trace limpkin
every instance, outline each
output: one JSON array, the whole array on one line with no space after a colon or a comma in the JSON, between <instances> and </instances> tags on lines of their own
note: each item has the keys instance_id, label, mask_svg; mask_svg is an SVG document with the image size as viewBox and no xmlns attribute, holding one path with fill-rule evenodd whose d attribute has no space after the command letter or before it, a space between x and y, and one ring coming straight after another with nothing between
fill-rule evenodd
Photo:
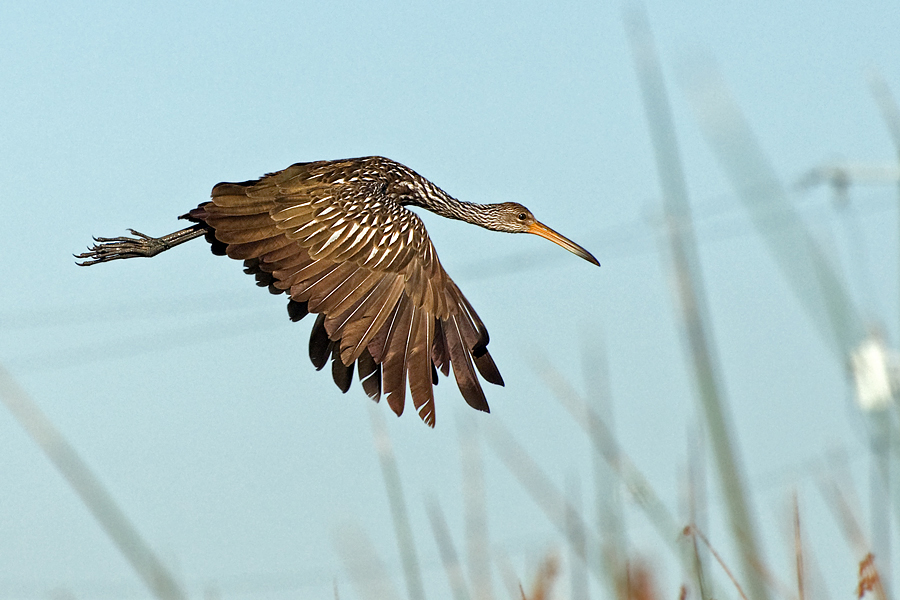
<instances>
[{"instance_id":1,"label":"limpkin","mask_svg":"<svg viewBox=\"0 0 900 600\"><path fill-rule=\"evenodd\" d=\"M469 302L442 267L421 219L406 206L416 206L448 218L461 220L496 231L537 234L599 266L598 262L588 251L537 221L529 210L518 203L478 204L457 200L408 167L383 157L299 163L256 180L237 183L218 183L212 190L211 199L180 217L195 224L157 239L129 229L134 237L96 238L86 253L76 255L82 266L135 257L151 257L189 240L205 236L214 254L244 260L245 272L255 275L258 286L289 295L288 312L292 322L317 312L309 343L310 358L317 369L322 369L331 357L333 379L342 392L349 390L355 365L365 393L377 402L384 391L389 405L398 416L403 412L407 382L415 408L424 422L433 428L435 419L433 385L438 383L438 370L448 377L451 365L461 394L471 407L488 413L489 408L476 371L488 382L503 386L503 380L487 349L489 334Z\"/></svg>"}]
</instances>

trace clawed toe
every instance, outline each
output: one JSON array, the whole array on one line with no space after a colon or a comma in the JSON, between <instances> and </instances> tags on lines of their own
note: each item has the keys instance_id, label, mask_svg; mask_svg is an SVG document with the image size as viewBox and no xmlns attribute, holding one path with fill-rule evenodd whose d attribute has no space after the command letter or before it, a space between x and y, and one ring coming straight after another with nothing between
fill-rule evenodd
<instances>
[{"instance_id":1,"label":"clawed toe","mask_svg":"<svg viewBox=\"0 0 900 600\"><path fill-rule=\"evenodd\" d=\"M136 231L132 229L127 230L138 238L123 236L113 238L99 237L94 236L93 240L98 243L105 244L112 244L116 243L129 244L136 244L141 245L146 241L154 240L156 239Z\"/></svg>"},{"instance_id":2,"label":"clawed toe","mask_svg":"<svg viewBox=\"0 0 900 600\"><path fill-rule=\"evenodd\" d=\"M86 259L76 263L80 266L86 266L118 259L154 256L154 243L158 240L129 228L129 230L135 237L129 237L123 236L111 238L93 236L95 244L88 248L87 252L74 255L78 259Z\"/></svg>"}]
</instances>

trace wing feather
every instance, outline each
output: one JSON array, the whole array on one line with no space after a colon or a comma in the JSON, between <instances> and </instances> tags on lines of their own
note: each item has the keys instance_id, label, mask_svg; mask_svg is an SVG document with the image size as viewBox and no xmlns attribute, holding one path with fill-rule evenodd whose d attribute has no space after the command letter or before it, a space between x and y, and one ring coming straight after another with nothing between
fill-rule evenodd
<instances>
[{"instance_id":1,"label":"wing feather","mask_svg":"<svg viewBox=\"0 0 900 600\"><path fill-rule=\"evenodd\" d=\"M328 261L313 261L304 251L300 253L305 260L299 260L294 264L289 266L284 269L274 270L273 275L278 281L282 282L283 289L289 289L296 283L307 281L316 277L320 276L323 271L333 268L334 264Z\"/></svg>"},{"instance_id":2,"label":"wing feather","mask_svg":"<svg viewBox=\"0 0 900 600\"><path fill-rule=\"evenodd\" d=\"M341 263L334 263L323 261L311 263L292 276L297 282L292 284L290 290L291 297L298 298L306 301L312 293L312 289L335 271L341 271Z\"/></svg>"},{"instance_id":3,"label":"wing feather","mask_svg":"<svg viewBox=\"0 0 900 600\"><path fill-rule=\"evenodd\" d=\"M259 212L237 215L233 215L229 209L228 214L222 214L218 216L210 216L207 220L207 224L213 227L220 232L231 231L239 231L264 227L270 227L274 224L268 212L264 210Z\"/></svg>"},{"instance_id":4,"label":"wing feather","mask_svg":"<svg viewBox=\"0 0 900 600\"><path fill-rule=\"evenodd\" d=\"M376 363L369 352L366 350L360 356L357 362L357 369L362 386L367 395L376 402L379 402L381 391L381 369L380 365Z\"/></svg>"},{"instance_id":5,"label":"wing feather","mask_svg":"<svg viewBox=\"0 0 900 600\"><path fill-rule=\"evenodd\" d=\"M367 346L372 353L371 344L385 327L387 322L403 293L402 281L397 278L392 279L384 278L377 287L375 292L371 294L361 306L359 311L360 317L343 325L342 351L347 352L346 359L359 355ZM381 362L380 357L377 362Z\"/></svg>"},{"instance_id":6,"label":"wing feather","mask_svg":"<svg viewBox=\"0 0 900 600\"><path fill-rule=\"evenodd\" d=\"M309 353L311 361L317 370L321 370L327 362L331 349L331 344L324 326L325 314L319 314L313 326L310 337L309 348Z\"/></svg>"},{"instance_id":7,"label":"wing feather","mask_svg":"<svg viewBox=\"0 0 900 600\"><path fill-rule=\"evenodd\" d=\"M307 292L310 309L316 312L323 312L327 313L326 303L328 296L350 279L354 278L358 273L358 268L354 265L347 263L335 263L334 268L328 272L324 273L322 277L311 282L306 286L305 291ZM296 285L302 289L303 284Z\"/></svg>"},{"instance_id":8,"label":"wing feather","mask_svg":"<svg viewBox=\"0 0 900 600\"><path fill-rule=\"evenodd\" d=\"M279 249L284 247L292 242L286 236L280 235L279 236L253 242L234 244L228 244L226 252L229 257L241 260L252 258L257 258L262 255Z\"/></svg>"},{"instance_id":9,"label":"wing feather","mask_svg":"<svg viewBox=\"0 0 900 600\"><path fill-rule=\"evenodd\" d=\"M295 264L297 261L308 260L308 255L303 249L299 249L294 245L289 244L281 248L272 251L260 256L260 261L267 267L270 272L281 269L280 264L288 266Z\"/></svg>"},{"instance_id":10,"label":"wing feather","mask_svg":"<svg viewBox=\"0 0 900 600\"><path fill-rule=\"evenodd\" d=\"M305 250L299 252L293 245L289 245L281 249L266 254L261 257L262 267L266 270L273 273L277 271L296 271L312 262ZM282 256L284 250L289 250L290 254ZM283 289L287 289L288 286Z\"/></svg>"},{"instance_id":11,"label":"wing feather","mask_svg":"<svg viewBox=\"0 0 900 600\"><path fill-rule=\"evenodd\" d=\"M383 377L382 381L388 404L398 416L402 414L405 402L407 361L407 355L411 334L412 324L416 322L414 318L417 308L405 297L399 302L397 313L387 337L383 365Z\"/></svg>"},{"instance_id":12,"label":"wing feather","mask_svg":"<svg viewBox=\"0 0 900 600\"><path fill-rule=\"evenodd\" d=\"M489 408L483 391L473 368L472 360L469 352L464 345L458 317L454 315L444 322L447 326L445 332L447 339L450 358L457 384L466 402L472 407L480 411L489 412Z\"/></svg>"},{"instance_id":13,"label":"wing feather","mask_svg":"<svg viewBox=\"0 0 900 600\"><path fill-rule=\"evenodd\" d=\"M420 311L415 315L416 323L413 329L412 340L408 354L408 377L410 392L417 413L424 422L432 428L435 423L434 397L432 374L433 368L430 353L434 335L434 318L426 312Z\"/></svg>"},{"instance_id":14,"label":"wing feather","mask_svg":"<svg viewBox=\"0 0 900 600\"><path fill-rule=\"evenodd\" d=\"M432 362L436 368L440 369L444 376L449 376L450 362L449 351L444 331L443 322L440 320L435 320L435 332L432 350Z\"/></svg>"},{"instance_id":15,"label":"wing feather","mask_svg":"<svg viewBox=\"0 0 900 600\"><path fill-rule=\"evenodd\" d=\"M490 383L501 386L505 385L500 372L486 348L481 355L473 355L474 364L478 371L484 379Z\"/></svg>"},{"instance_id":16,"label":"wing feather","mask_svg":"<svg viewBox=\"0 0 900 600\"><path fill-rule=\"evenodd\" d=\"M384 279L380 274L357 269L350 277L328 294L320 306L321 310L333 316L334 320L346 321L345 315L349 317L357 313L357 309L377 284Z\"/></svg>"},{"instance_id":17,"label":"wing feather","mask_svg":"<svg viewBox=\"0 0 900 600\"><path fill-rule=\"evenodd\" d=\"M339 358L339 345L333 342L332 361L332 376L335 383L342 393L346 393L351 385L354 368L354 362L346 366Z\"/></svg>"},{"instance_id":18,"label":"wing feather","mask_svg":"<svg viewBox=\"0 0 900 600\"><path fill-rule=\"evenodd\" d=\"M277 236L282 236L282 231L270 223L267 226L242 229L222 230L216 230L219 241L229 244L242 244L252 242L258 242L264 240L268 240Z\"/></svg>"}]
</instances>

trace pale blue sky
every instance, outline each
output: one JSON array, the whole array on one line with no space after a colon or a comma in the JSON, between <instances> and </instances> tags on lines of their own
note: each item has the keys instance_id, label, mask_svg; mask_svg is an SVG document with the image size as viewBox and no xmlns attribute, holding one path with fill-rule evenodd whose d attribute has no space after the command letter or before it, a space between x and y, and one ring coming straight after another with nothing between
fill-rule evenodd
<instances>
[{"instance_id":1,"label":"pale blue sky","mask_svg":"<svg viewBox=\"0 0 900 600\"><path fill-rule=\"evenodd\" d=\"M357 383L345 397L305 356L310 323L290 324L283 300L256 288L237 262L213 256L199 240L148 261L128 261L79 270L72 259L96 235L120 235L129 227L157 236L180 227L175 218L207 198L212 184L253 178L299 161L381 154L407 164L460 199L479 202L520 201L544 222L588 248L603 264L601 270L536 237L502 235L425 214L424 218L443 262L492 333L491 351L508 385L487 390L492 415L472 415L450 380L437 387L437 429L427 429L411 411L397 420L381 405L396 449L430 598L449 597L422 500L438 496L462 549L458 423L461 416L504 423L562 488L578 476L588 506L591 490L589 445L535 373L530 360L541 353L582 388L582 348L589 339L606 344L618 432L626 451L676 513L696 409L659 238L660 196L650 142L619 3L427 2L229 3L9 2L0 7L0 166L1 238L0 363L7 367L87 460L135 524L195 598L214 588L225 598L332 598L335 579L342 599L356 597L332 544L332 527L352 519L369 533L400 588L401 573L365 398ZM692 201L719 360L767 554L777 574L788 580L787 507L791 491L798 490L811 546L833 599L852 595L857 563L813 485L828 450L846 450L864 517L868 503L868 461L844 366L834 359L757 235L705 143L674 75L697 52L714 57L780 176L790 184L810 168L832 160L884 163L897 157L867 84L866 70L875 69L900 95L900 6L895 1L722 3L693 0L647 5L666 74ZM65 589L78 598L150 597L83 505L9 414L0 410L0 598L45 598ZM857 301L885 325L896 348L898 313L897 190L885 185L851 188L851 200L864 242L864 264L855 259L827 189L790 196L845 273ZM530 582L534 564L549 549L564 547L561 537L494 455L486 451L490 538ZM674 562L638 511L628 508L634 550L659 564L664 597L675 597L680 580ZM711 537L731 553L713 483Z\"/></svg>"}]
</instances>

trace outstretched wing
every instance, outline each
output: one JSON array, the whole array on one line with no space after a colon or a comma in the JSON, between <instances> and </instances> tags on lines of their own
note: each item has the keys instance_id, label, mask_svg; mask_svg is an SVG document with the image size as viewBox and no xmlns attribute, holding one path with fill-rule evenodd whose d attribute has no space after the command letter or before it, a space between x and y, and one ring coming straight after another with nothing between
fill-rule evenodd
<instances>
[{"instance_id":1,"label":"outstretched wing","mask_svg":"<svg viewBox=\"0 0 900 600\"><path fill-rule=\"evenodd\" d=\"M486 348L489 334L463 294L444 271L420 218L386 195L384 179L361 167L360 160L300 163L256 181L218 184L213 188L212 199L185 217L208 225L218 247L232 258L245 260L246 272L257 274L257 280L274 292L288 292L290 317L297 321L309 312L319 313L310 338L310 356L316 368L322 368L331 357L334 380L345 393L349 387L355 363L365 392L377 402L383 387L389 406L399 415L403 412L407 382L417 412L430 427L435 423L433 384L437 384L437 369L448 375L451 365L460 391L471 407L488 412L488 406L475 369L489 382L502 385L502 379Z\"/></svg>"}]
</instances>

